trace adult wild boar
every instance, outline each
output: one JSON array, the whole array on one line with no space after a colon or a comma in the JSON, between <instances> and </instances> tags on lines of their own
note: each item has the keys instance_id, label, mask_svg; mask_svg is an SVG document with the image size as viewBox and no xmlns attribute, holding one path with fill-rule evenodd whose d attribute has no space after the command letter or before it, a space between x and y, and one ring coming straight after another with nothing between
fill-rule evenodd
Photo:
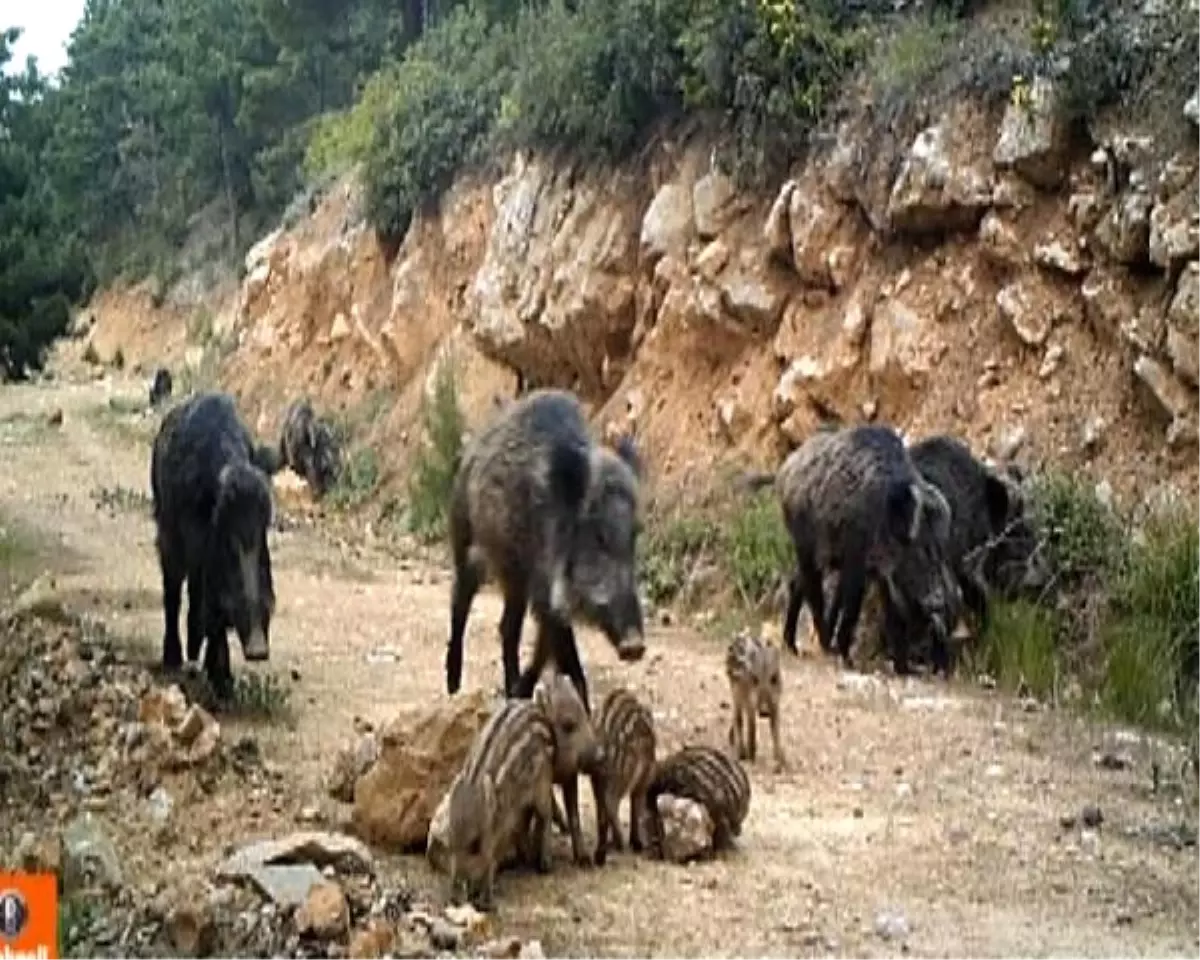
<instances>
[{"instance_id":1,"label":"adult wild boar","mask_svg":"<svg viewBox=\"0 0 1200 960\"><path fill-rule=\"evenodd\" d=\"M809 603L822 649L829 650L834 644L847 663L869 579L883 586L888 637L900 641L891 653L897 672L908 672L906 630L897 627L918 617L934 629L938 659L948 661L948 642L961 597L946 564L945 543L951 518L949 506L938 490L922 478L910 460L900 435L885 425L872 424L817 432L789 455L776 473L749 477L749 486L759 487L774 483L797 556L797 567L790 582L784 629L784 642L795 653L797 621L804 602ZM822 575L832 571L839 573L832 609L826 612Z\"/></svg>"},{"instance_id":2,"label":"adult wild boar","mask_svg":"<svg viewBox=\"0 0 1200 960\"><path fill-rule=\"evenodd\" d=\"M192 397L166 414L152 446L151 480L157 549L162 576L164 615L163 666L175 670L182 664L178 622L183 582L188 583L187 649L189 662L197 659L206 639L204 666L211 685L218 696L227 696L233 688L227 634L231 625L236 630L247 661L261 661L269 658L269 626L275 603L267 530L273 513L269 481L255 462L257 447L237 412L231 396L207 391Z\"/></svg>"},{"instance_id":3,"label":"adult wild boar","mask_svg":"<svg viewBox=\"0 0 1200 960\"><path fill-rule=\"evenodd\" d=\"M455 573L451 601L451 629L446 658L447 689L453 695L461 684L464 634L470 607L479 588L491 577L499 581L505 601L500 625L505 691L508 696L529 697L546 660L553 659L588 703L587 687L572 624L576 617L601 629L623 661L637 661L644 653L643 617L636 587L636 541L638 526L640 466L630 440L614 451L593 441L577 397L565 390L535 390L508 405L472 439L463 454L452 488L449 523ZM526 609L531 606L539 627L536 660L524 674L520 674L519 645Z\"/></svg>"},{"instance_id":4,"label":"adult wild boar","mask_svg":"<svg viewBox=\"0 0 1200 960\"><path fill-rule=\"evenodd\" d=\"M948 435L934 435L910 446L909 456L923 477L939 489L950 506L952 518L947 541L947 560L959 583L966 604L976 616L979 630L987 629L989 594L994 588L1035 589L1046 581L1046 573L1023 494L1017 480L980 462L964 442Z\"/></svg>"},{"instance_id":5,"label":"adult wild boar","mask_svg":"<svg viewBox=\"0 0 1200 960\"><path fill-rule=\"evenodd\" d=\"M328 423L317 417L309 400L305 398L292 403L285 411L278 448L281 465L289 466L296 474L305 478L314 496L319 499L337 483L341 466L340 449L334 432Z\"/></svg>"}]
</instances>

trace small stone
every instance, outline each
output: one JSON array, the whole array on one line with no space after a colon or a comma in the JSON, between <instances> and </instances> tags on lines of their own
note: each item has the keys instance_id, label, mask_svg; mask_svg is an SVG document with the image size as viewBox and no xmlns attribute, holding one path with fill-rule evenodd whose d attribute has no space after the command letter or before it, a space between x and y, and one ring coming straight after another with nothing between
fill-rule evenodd
<instances>
[{"instance_id":1,"label":"small stone","mask_svg":"<svg viewBox=\"0 0 1200 960\"><path fill-rule=\"evenodd\" d=\"M193 957L205 956L212 952L216 938L216 928L211 912L204 902L177 905L168 915L165 924L165 928L169 941L183 955Z\"/></svg>"},{"instance_id":2,"label":"small stone","mask_svg":"<svg viewBox=\"0 0 1200 960\"><path fill-rule=\"evenodd\" d=\"M1104 418L1097 415L1093 415L1087 419L1083 427L1081 439L1083 447L1090 451L1095 449L1101 441L1106 425Z\"/></svg>"},{"instance_id":3,"label":"small stone","mask_svg":"<svg viewBox=\"0 0 1200 960\"><path fill-rule=\"evenodd\" d=\"M156 824L163 824L169 819L173 805L172 797L164 787L160 786L155 788L147 800L147 806L150 817Z\"/></svg>"},{"instance_id":4,"label":"small stone","mask_svg":"<svg viewBox=\"0 0 1200 960\"><path fill-rule=\"evenodd\" d=\"M1082 810L1080 816L1080 820L1085 827L1092 828L1097 828L1103 823L1103 814L1101 808L1097 805L1087 805Z\"/></svg>"},{"instance_id":5,"label":"small stone","mask_svg":"<svg viewBox=\"0 0 1200 960\"><path fill-rule=\"evenodd\" d=\"M462 928L473 937L477 937L486 932L490 926L491 922L489 915L478 910L469 904L448 905L443 914L446 920L455 925Z\"/></svg>"},{"instance_id":6,"label":"small stone","mask_svg":"<svg viewBox=\"0 0 1200 960\"><path fill-rule=\"evenodd\" d=\"M489 941L480 947L480 953L491 960L516 960L521 955L522 943L518 937L510 936Z\"/></svg>"},{"instance_id":7,"label":"small stone","mask_svg":"<svg viewBox=\"0 0 1200 960\"><path fill-rule=\"evenodd\" d=\"M392 952L396 940L395 931L390 924L379 918L372 918L364 929L356 931L352 936L347 948L347 956L353 960L376 960Z\"/></svg>"},{"instance_id":8,"label":"small stone","mask_svg":"<svg viewBox=\"0 0 1200 960\"><path fill-rule=\"evenodd\" d=\"M518 956L518 960L545 960L546 955L539 939L533 939L523 945Z\"/></svg>"},{"instance_id":9,"label":"small stone","mask_svg":"<svg viewBox=\"0 0 1200 960\"><path fill-rule=\"evenodd\" d=\"M1132 765L1132 760L1127 754L1120 754L1109 751L1106 751L1094 757L1094 761L1097 766L1102 769L1117 771L1127 769Z\"/></svg>"},{"instance_id":10,"label":"small stone","mask_svg":"<svg viewBox=\"0 0 1200 960\"><path fill-rule=\"evenodd\" d=\"M1200 125L1200 89L1188 99L1183 109L1184 117L1194 125Z\"/></svg>"},{"instance_id":11,"label":"small stone","mask_svg":"<svg viewBox=\"0 0 1200 960\"><path fill-rule=\"evenodd\" d=\"M340 937L347 932L349 925L349 907L343 891L336 883L326 881L312 886L305 901L297 911L294 920L297 933L302 936L309 935L321 940L332 940Z\"/></svg>"},{"instance_id":12,"label":"small stone","mask_svg":"<svg viewBox=\"0 0 1200 960\"><path fill-rule=\"evenodd\" d=\"M910 934L909 922L903 912L899 910L885 909L876 914L874 925L876 935L885 940L904 939Z\"/></svg>"},{"instance_id":13,"label":"small stone","mask_svg":"<svg viewBox=\"0 0 1200 960\"><path fill-rule=\"evenodd\" d=\"M455 951L460 947L464 936L464 930L440 918L434 918L429 927L429 938L435 949Z\"/></svg>"},{"instance_id":14,"label":"small stone","mask_svg":"<svg viewBox=\"0 0 1200 960\"><path fill-rule=\"evenodd\" d=\"M55 407L47 417L47 423L51 426L56 427L62 425L64 418L63 410L59 407Z\"/></svg>"}]
</instances>

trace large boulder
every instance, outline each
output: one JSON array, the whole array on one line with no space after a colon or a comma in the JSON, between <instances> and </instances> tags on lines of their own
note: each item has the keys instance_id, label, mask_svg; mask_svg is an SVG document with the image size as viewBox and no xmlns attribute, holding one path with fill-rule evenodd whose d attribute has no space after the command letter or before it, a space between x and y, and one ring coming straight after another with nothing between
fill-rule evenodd
<instances>
[{"instance_id":1,"label":"large boulder","mask_svg":"<svg viewBox=\"0 0 1200 960\"><path fill-rule=\"evenodd\" d=\"M682 256L695 234L692 193L686 186L676 183L668 183L660 187L643 217L640 233L640 244L642 256L652 263L667 254Z\"/></svg>"},{"instance_id":2,"label":"large boulder","mask_svg":"<svg viewBox=\"0 0 1200 960\"><path fill-rule=\"evenodd\" d=\"M572 170L544 161L525 161L519 156L512 171L493 190L495 217L482 263L468 289L463 314L479 348L491 359L523 370L542 382L565 386L574 384L584 396L603 394L606 366L629 355L636 319L636 269L642 234L642 212L634 201L637 185L619 171L602 177L577 178Z\"/></svg>"},{"instance_id":3,"label":"large boulder","mask_svg":"<svg viewBox=\"0 0 1200 960\"><path fill-rule=\"evenodd\" d=\"M1124 194L1100 221L1092 236L1100 250L1113 260L1121 264L1135 265L1145 263L1149 258L1150 222L1153 199L1149 192L1143 189L1133 189Z\"/></svg>"},{"instance_id":4,"label":"large boulder","mask_svg":"<svg viewBox=\"0 0 1200 960\"><path fill-rule=\"evenodd\" d=\"M1050 190L1061 184L1066 172L1069 143L1069 125L1054 84L1048 78L1038 77L1026 89L1028 94L1018 102L1011 102L1005 110L993 156L994 162L999 169L1013 169L1030 183Z\"/></svg>"},{"instance_id":5,"label":"large boulder","mask_svg":"<svg viewBox=\"0 0 1200 960\"><path fill-rule=\"evenodd\" d=\"M966 131L957 129L948 118L924 130L916 137L893 185L887 207L887 215L891 229L897 233L934 235L950 232L976 229L992 202L992 184L973 157L970 141L964 142Z\"/></svg>"},{"instance_id":6,"label":"large boulder","mask_svg":"<svg viewBox=\"0 0 1200 960\"><path fill-rule=\"evenodd\" d=\"M462 764L471 745L498 702L490 691L479 690L454 696L432 708L404 712L381 732L379 760L358 780L355 790L352 824L357 835L370 844L389 850L405 851L424 848L435 810Z\"/></svg>"},{"instance_id":7,"label":"large boulder","mask_svg":"<svg viewBox=\"0 0 1200 960\"><path fill-rule=\"evenodd\" d=\"M1200 264L1193 260L1182 272L1177 283L1176 290L1168 310L1166 348L1176 374L1194 386L1200 379L1200 299Z\"/></svg>"}]
</instances>

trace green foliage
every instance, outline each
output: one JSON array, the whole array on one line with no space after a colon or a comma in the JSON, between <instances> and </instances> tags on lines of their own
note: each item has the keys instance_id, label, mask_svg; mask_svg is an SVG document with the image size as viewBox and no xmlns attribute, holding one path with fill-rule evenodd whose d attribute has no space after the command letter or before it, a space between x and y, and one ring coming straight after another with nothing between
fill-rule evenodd
<instances>
[{"instance_id":1,"label":"green foliage","mask_svg":"<svg viewBox=\"0 0 1200 960\"><path fill-rule=\"evenodd\" d=\"M515 145L554 149L568 144L584 155L617 159L628 153L655 119L679 105L676 79L681 67L671 16L678 4L647 0L601 0L570 6L562 0L552 0L543 8L527 7L516 24L515 47L518 52L511 89L505 94L499 128L503 136Z\"/></svg>"},{"instance_id":2,"label":"green foliage","mask_svg":"<svg viewBox=\"0 0 1200 960\"><path fill-rule=\"evenodd\" d=\"M1122 514L1101 500L1090 484L1061 473L1050 473L1036 481L1032 491L1035 523L1054 574L1053 583L1035 599L994 604L990 626L976 654L977 666L990 672L1002 685L1023 687L1039 697L1057 698L1064 686L1062 678L1071 674L1089 701L1110 715L1129 722L1176 728L1196 724L1197 639L1200 634L1200 525L1193 511L1179 510L1151 516L1138 532Z\"/></svg>"},{"instance_id":3,"label":"green foliage","mask_svg":"<svg viewBox=\"0 0 1200 960\"><path fill-rule=\"evenodd\" d=\"M781 574L794 564L794 548L781 518L779 505L771 491L760 491L743 507L735 511L728 524L726 541L727 559L734 582L744 603L756 607L772 590L778 582Z\"/></svg>"},{"instance_id":4,"label":"green foliage","mask_svg":"<svg viewBox=\"0 0 1200 960\"><path fill-rule=\"evenodd\" d=\"M737 4L719 0L692 0L682 5L686 15L679 39L685 65L680 82L688 106L720 110L733 143L734 170L743 182L758 183L781 174L798 155L810 131L836 96L842 81L864 50L865 36L852 21L840 15L837 4L813 0L802 4L784 0L746 0Z\"/></svg>"},{"instance_id":5,"label":"green foliage","mask_svg":"<svg viewBox=\"0 0 1200 960\"><path fill-rule=\"evenodd\" d=\"M1059 646L1060 620L1054 611L1029 601L1017 600L1009 602L996 602L991 609L989 626L971 660L974 669L987 672L1004 688L1022 690L1041 699L1050 699L1058 692L1060 677Z\"/></svg>"},{"instance_id":6,"label":"green foliage","mask_svg":"<svg viewBox=\"0 0 1200 960\"><path fill-rule=\"evenodd\" d=\"M781 576L794 562L793 549L776 502L767 491L748 496L742 495L712 508L691 513L671 513L665 517L652 519L639 546L639 578L654 604L668 604L680 598L694 571L702 564L711 564L716 567L720 583L732 587L734 605L744 611L759 610L771 596Z\"/></svg>"},{"instance_id":7,"label":"green foliage","mask_svg":"<svg viewBox=\"0 0 1200 960\"><path fill-rule=\"evenodd\" d=\"M66 331L70 317L70 302L86 292L91 282L80 247L64 227L64 213L55 206L43 156L54 131L44 104L48 90L43 78L32 67L16 77L5 72L11 57L11 47L21 31L12 29L0 32L0 374L16 380L41 367L49 344Z\"/></svg>"},{"instance_id":8,"label":"green foliage","mask_svg":"<svg viewBox=\"0 0 1200 960\"><path fill-rule=\"evenodd\" d=\"M489 25L483 15L470 8L461 8L416 43L398 65L389 69L385 83L392 93L377 115L365 159L366 211L380 234L388 238L403 237L415 212L441 195L461 168L479 159L509 82L510 49L505 28Z\"/></svg>"},{"instance_id":9,"label":"green foliage","mask_svg":"<svg viewBox=\"0 0 1200 960\"><path fill-rule=\"evenodd\" d=\"M1122 521L1113 508L1101 500L1093 487L1068 474L1050 471L1038 478L1032 494L1037 523L1041 531L1048 559L1060 582L1059 589L1069 589L1087 582L1102 583L1123 565L1127 541Z\"/></svg>"},{"instance_id":10,"label":"green foliage","mask_svg":"<svg viewBox=\"0 0 1200 960\"><path fill-rule=\"evenodd\" d=\"M225 712L247 719L278 720L291 720L291 686L271 672L245 671L235 676L231 705Z\"/></svg>"},{"instance_id":11,"label":"green foliage","mask_svg":"<svg viewBox=\"0 0 1200 960\"><path fill-rule=\"evenodd\" d=\"M679 516L650 523L639 547L640 580L652 602L661 605L674 601L685 585L689 575L699 557L715 552L719 536L716 526L706 518L693 516Z\"/></svg>"},{"instance_id":12,"label":"green foliage","mask_svg":"<svg viewBox=\"0 0 1200 960\"><path fill-rule=\"evenodd\" d=\"M336 486L329 492L329 500L335 507L344 508L354 507L367 499L378 488L382 474L378 455L374 449L363 445L353 450L344 461Z\"/></svg>"},{"instance_id":13,"label":"green foliage","mask_svg":"<svg viewBox=\"0 0 1200 960\"><path fill-rule=\"evenodd\" d=\"M456 369L452 362L443 362L439 368L434 380L432 396L423 404L421 419L426 441L416 456L408 483L410 529L421 538L431 542L446 535L450 497L455 476L461 460L466 423L459 400Z\"/></svg>"},{"instance_id":14,"label":"green foliage","mask_svg":"<svg viewBox=\"0 0 1200 960\"><path fill-rule=\"evenodd\" d=\"M912 95L936 73L953 53L953 41L961 28L950 16L935 13L929 16L913 16L904 19L895 31L880 38L878 45L871 57L869 75L876 89Z\"/></svg>"}]
</instances>

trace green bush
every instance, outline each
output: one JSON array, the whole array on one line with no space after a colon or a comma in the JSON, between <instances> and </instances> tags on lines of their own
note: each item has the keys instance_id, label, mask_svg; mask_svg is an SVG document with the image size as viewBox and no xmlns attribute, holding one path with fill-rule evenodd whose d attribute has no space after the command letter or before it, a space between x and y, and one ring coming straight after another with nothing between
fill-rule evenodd
<instances>
[{"instance_id":1,"label":"green bush","mask_svg":"<svg viewBox=\"0 0 1200 960\"><path fill-rule=\"evenodd\" d=\"M782 519L778 503L772 492L763 491L753 496L748 504L735 511L728 525L726 552L728 564L743 603L750 607L757 607L768 596L778 583L782 574L794 565L794 549Z\"/></svg>"},{"instance_id":2,"label":"green bush","mask_svg":"<svg viewBox=\"0 0 1200 960\"><path fill-rule=\"evenodd\" d=\"M713 551L718 542L719 532L714 524L704 517L680 516L649 524L639 547L639 578L651 602L659 605L673 602L685 585L689 574L700 556Z\"/></svg>"},{"instance_id":3,"label":"green bush","mask_svg":"<svg viewBox=\"0 0 1200 960\"><path fill-rule=\"evenodd\" d=\"M381 236L400 239L407 230L413 214L447 189L458 172L477 159L492 130L510 75L510 39L504 26L489 26L483 16L470 7L460 7L416 43L398 65L388 68L383 83L391 92L379 110L365 154L366 211Z\"/></svg>"},{"instance_id":4,"label":"green bush","mask_svg":"<svg viewBox=\"0 0 1200 960\"><path fill-rule=\"evenodd\" d=\"M633 148L654 120L679 104L677 81L680 65L674 42L671 4L652 0L590 0L573 11L561 0L552 0L543 8L527 7L518 20L515 33L516 62L511 89L503 99L499 131L505 141L517 146L551 149L568 145L587 156L597 155L617 159Z\"/></svg>"},{"instance_id":5,"label":"green bush","mask_svg":"<svg viewBox=\"0 0 1200 960\"><path fill-rule=\"evenodd\" d=\"M905 18L894 31L881 36L871 57L868 73L874 88L885 95L898 93L910 97L917 93L953 54L953 44L960 29L959 25L951 16L935 13L929 16L913 16Z\"/></svg>"},{"instance_id":6,"label":"green bush","mask_svg":"<svg viewBox=\"0 0 1200 960\"><path fill-rule=\"evenodd\" d=\"M784 0L747 0L738 4L720 0L691 0L681 5L686 12L679 40L685 64L680 84L688 106L721 111L732 143L732 166L741 183L761 183L782 174L801 150L808 134L838 93L840 85L865 49L866 35L851 21L839 15L837 4L818 0L802 4Z\"/></svg>"},{"instance_id":7,"label":"green bush","mask_svg":"<svg viewBox=\"0 0 1200 960\"><path fill-rule=\"evenodd\" d=\"M330 492L330 501L335 507L344 508L356 506L366 500L377 488L381 480L382 472L378 456L375 450L365 445L354 450L346 459L340 472L336 486Z\"/></svg>"},{"instance_id":8,"label":"green bush","mask_svg":"<svg viewBox=\"0 0 1200 960\"><path fill-rule=\"evenodd\" d=\"M980 645L976 663L1005 686L1024 686L1037 696L1054 696L1060 691L1062 675L1072 674L1091 703L1110 715L1128 722L1176 728L1196 723L1197 638L1200 633L1200 526L1194 513L1184 509L1152 516L1136 534L1127 518L1099 498L1090 483L1054 471L1037 479L1032 490L1033 517L1054 575L1052 583L1036 600L994 604L990 626Z\"/></svg>"},{"instance_id":9,"label":"green bush","mask_svg":"<svg viewBox=\"0 0 1200 960\"><path fill-rule=\"evenodd\" d=\"M687 106L718 116L733 140L731 167L742 182L760 184L786 170L865 48L865 34L834 0L811 0L803 5L781 0L595 0L586 4L549 0L544 4L523 6L511 21L488 17L476 6L457 8L368 86L358 107L315 123L307 161L310 175L363 159L368 215L382 237L398 238L406 231L415 210L439 197L456 175L495 148L566 149L585 158L616 160L637 148L655 122Z\"/></svg>"},{"instance_id":10,"label":"green bush","mask_svg":"<svg viewBox=\"0 0 1200 960\"><path fill-rule=\"evenodd\" d=\"M443 362L435 375L432 395L423 406L421 418L426 442L416 457L408 484L410 530L423 539L433 541L446 535L450 495L461 458L465 420L459 400L456 369L452 362Z\"/></svg>"}]
</instances>

